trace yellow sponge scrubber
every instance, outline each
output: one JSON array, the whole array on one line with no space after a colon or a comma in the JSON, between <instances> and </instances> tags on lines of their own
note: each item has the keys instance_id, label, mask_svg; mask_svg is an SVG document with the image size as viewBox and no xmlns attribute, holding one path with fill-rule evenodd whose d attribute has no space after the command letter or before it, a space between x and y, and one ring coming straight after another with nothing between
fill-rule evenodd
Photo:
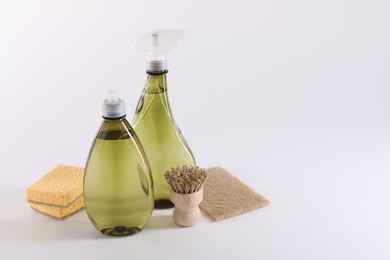
<instances>
[{"instance_id":1,"label":"yellow sponge scrubber","mask_svg":"<svg viewBox=\"0 0 390 260\"><path fill-rule=\"evenodd\" d=\"M83 184L84 168L67 165L58 164L44 176L36 182L27 188L26 195L27 200L31 203L31 207L52 216L60 218L68 215L84 207Z\"/></svg>"},{"instance_id":2,"label":"yellow sponge scrubber","mask_svg":"<svg viewBox=\"0 0 390 260\"><path fill-rule=\"evenodd\" d=\"M84 196L82 195L72 203L66 207L56 206L47 204L39 203L30 203L31 208L33 208L46 214L57 218L62 218L71 214L72 214L77 211L84 207Z\"/></svg>"}]
</instances>

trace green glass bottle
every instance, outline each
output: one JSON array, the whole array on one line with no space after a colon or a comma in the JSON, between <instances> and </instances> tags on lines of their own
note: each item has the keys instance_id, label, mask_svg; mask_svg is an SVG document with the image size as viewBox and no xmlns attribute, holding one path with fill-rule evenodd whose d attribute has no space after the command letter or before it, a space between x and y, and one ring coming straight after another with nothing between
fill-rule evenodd
<instances>
[{"instance_id":1,"label":"green glass bottle","mask_svg":"<svg viewBox=\"0 0 390 260\"><path fill-rule=\"evenodd\" d=\"M149 165L142 146L134 131L128 122L125 117L125 105L123 100L115 97L111 97L103 102L103 122L92 146L86 166L84 180L84 188L85 208L89 218L94 226L101 232L106 235L121 236L134 234L142 230L149 220L153 210L154 201L152 183Z\"/></svg>"},{"instance_id":2,"label":"green glass bottle","mask_svg":"<svg viewBox=\"0 0 390 260\"><path fill-rule=\"evenodd\" d=\"M133 127L142 143L148 158L151 168L154 187L155 203L155 208L172 208L174 205L170 200L170 188L164 176L165 171L175 166L182 165L195 166L195 160L191 151L175 122L172 114L168 98L166 79L167 70L162 67L152 67L147 71L148 75L147 80L137 107L133 121Z\"/></svg>"}]
</instances>

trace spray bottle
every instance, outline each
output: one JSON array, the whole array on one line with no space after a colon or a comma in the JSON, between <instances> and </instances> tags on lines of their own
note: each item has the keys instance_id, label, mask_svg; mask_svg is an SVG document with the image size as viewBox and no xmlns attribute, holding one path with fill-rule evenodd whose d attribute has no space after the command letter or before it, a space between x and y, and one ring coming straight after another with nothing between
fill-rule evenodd
<instances>
[{"instance_id":1,"label":"spray bottle","mask_svg":"<svg viewBox=\"0 0 390 260\"><path fill-rule=\"evenodd\" d=\"M155 30L142 35L134 42L133 49L136 51L142 51L147 53L147 61L146 66L147 80L137 106L133 122L133 127L137 134L145 150L151 169L154 187L155 204L154 208L170 208L175 206L170 200L170 188L164 176L165 171L169 170L173 167L180 165L196 166L195 160L193 155L173 117L168 98L167 89L167 81L166 77L168 72L167 61L166 55L169 51L174 50L179 41L185 36L185 30Z\"/></svg>"}]
</instances>

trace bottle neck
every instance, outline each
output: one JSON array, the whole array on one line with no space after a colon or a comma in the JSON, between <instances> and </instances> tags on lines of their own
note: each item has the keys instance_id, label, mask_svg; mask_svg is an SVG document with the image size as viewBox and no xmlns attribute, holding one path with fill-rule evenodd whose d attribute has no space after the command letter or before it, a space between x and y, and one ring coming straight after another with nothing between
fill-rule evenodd
<instances>
[{"instance_id":1,"label":"bottle neck","mask_svg":"<svg viewBox=\"0 0 390 260\"><path fill-rule=\"evenodd\" d=\"M166 74L168 73L168 69L163 71L145 71L148 75L145 86L144 91L148 93L149 94L153 94L166 92L167 90Z\"/></svg>"},{"instance_id":2,"label":"bottle neck","mask_svg":"<svg viewBox=\"0 0 390 260\"><path fill-rule=\"evenodd\" d=\"M126 119L124 115L123 117L117 118L107 118L103 117L103 121L100 129L98 133L98 137L99 139L108 140L112 140L125 139L132 135L128 130L132 128Z\"/></svg>"},{"instance_id":3,"label":"bottle neck","mask_svg":"<svg viewBox=\"0 0 390 260\"><path fill-rule=\"evenodd\" d=\"M107 117L106 118L103 114L102 117L104 120L105 121L109 122L118 121L118 122L124 119L125 119L126 115L126 114L122 116L115 118Z\"/></svg>"}]
</instances>

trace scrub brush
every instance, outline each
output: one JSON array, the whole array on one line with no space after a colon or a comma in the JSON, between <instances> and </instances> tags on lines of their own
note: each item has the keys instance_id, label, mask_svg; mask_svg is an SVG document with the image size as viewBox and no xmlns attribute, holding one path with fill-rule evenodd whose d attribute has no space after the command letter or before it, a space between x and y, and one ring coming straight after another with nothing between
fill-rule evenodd
<instances>
[{"instance_id":1,"label":"scrub brush","mask_svg":"<svg viewBox=\"0 0 390 260\"><path fill-rule=\"evenodd\" d=\"M175 204L175 208L173 212L173 219L176 224L182 226L192 226L199 222L201 214L200 210L198 206L203 199L203 184L207 177L206 170L198 167L189 167L184 165L172 168L164 173L171 190L170 199Z\"/></svg>"}]
</instances>

